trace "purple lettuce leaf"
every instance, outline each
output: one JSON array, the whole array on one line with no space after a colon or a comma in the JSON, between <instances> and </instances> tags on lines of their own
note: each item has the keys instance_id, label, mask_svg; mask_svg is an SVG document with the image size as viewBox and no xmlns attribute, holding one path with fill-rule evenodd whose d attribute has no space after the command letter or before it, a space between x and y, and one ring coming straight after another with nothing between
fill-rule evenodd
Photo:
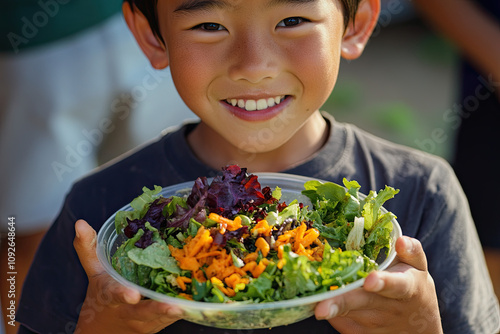
<instances>
[{"instance_id":1,"label":"purple lettuce leaf","mask_svg":"<svg viewBox=\"0 0 500 334\"><path fill-rule=\"evenodd\" d=\"M188 209L178 206L176 212L170 216L167 223L167 227L180 227L186 229L189 227L189 222L191 218L195 219L197 222L202 223L205 221L207 214L205 208L208 191L208 183L206 177L200 177L195 182L192 188L192 190L187 200Z\"/></svg>"},{"instance_id":2,"label":"purple lettuce leaf","mask_svg":"<svg viewBox=\"0 0 500 334\"><path fill-rule=\"evenodd\" d=\"M210 212L214 212L226 217L230 218L237 214L247 203L252 203L253 206L258 206L265 202L265 198L261 191L261 186L257 179L257 175L249 175L246 173L247 169L233 165L222 169L223 174L214 178L208 190L207 203Z\"/></svg>"},{"instance_id":3,"label":"purple lettuce leaf","mask_svg":"<svg viewBox=\"0 0 500 334\"><path fill-rule=\"evenodd\" d=\"M137 232L140 229L146 231L139 241L135 242L137 247L145 248L151 244L151 234L148 238L148 231L145 226L146 222L150 223L153 228L159 229L166 219L163 215L163 210L166 205L171 202L171 198L165 198L161 197L153 201L149 207L146 213L142 218L138 219L131 220L127 218L128 225L124 228L124 233L128 238L132 238Z\"/></svg>"}]
</instances>

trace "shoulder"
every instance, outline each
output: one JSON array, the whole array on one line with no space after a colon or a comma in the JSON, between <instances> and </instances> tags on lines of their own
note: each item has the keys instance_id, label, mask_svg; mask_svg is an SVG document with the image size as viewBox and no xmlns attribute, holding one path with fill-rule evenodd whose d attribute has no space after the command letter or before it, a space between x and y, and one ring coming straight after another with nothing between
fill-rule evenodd
<instances>
[{"instance_id":1,"label":"shoulder","mask_svg":"<svg viewBox=\"0 0 500 334\"><path fill-rule=\"evenodd\" d=\"M391 186L400 190L399 194L393 199L387 202L387 209L393 211L404 228L407 235L418 237L424 243L429 235L439 228L445 228L445 225L461 222L468 214L468 206L466 198L451 166L445 159L413 148L393 143L368 133L351 124L342 124L346 135L346 147L341 169L360 183L364 191L383 189L386 185ZM458 220L450 220L459 212L463 213L464 217ZM448 217L443 220L442 216Z\"/></svg>"},{"instance_id":2,"label":"shoulder","mask_svg":"<svg viewBox=\"0 0 500 334\"><path fill-rule=\"evenodd\" d=\"M423 175L419 171L425 172L432 171L438 171L442 170L447 172L451 171L451 168L446 160L438 156L410 147L398 144L376 136L365 131L351 124L345 124L348 138L347 141L351 142L356 153L369 153L370 157L382 165L389 170L400 170L400 172L411 175L415 173L419 176Z\"/></svg>"},{"instance_id":3,"label":"shoulder","mask_svg":"<svg viewBox=\"0 0 500 334\"><path fill-rule=\"evenodd\" d=\"M441 157L427 153L417 149L394 143L371 134L351 124L344 124L346 135L346 155L345 164L352 164L356 168L372 174L372 179L383 181L387 184L396 186L401 185L407 187L411 186L412 190L425 187L425 191L436 194L453 184L458 185L454 172L449 163ZM380 182L376 182L378 187L382 186Z\"/></svg>"}]
</instances>

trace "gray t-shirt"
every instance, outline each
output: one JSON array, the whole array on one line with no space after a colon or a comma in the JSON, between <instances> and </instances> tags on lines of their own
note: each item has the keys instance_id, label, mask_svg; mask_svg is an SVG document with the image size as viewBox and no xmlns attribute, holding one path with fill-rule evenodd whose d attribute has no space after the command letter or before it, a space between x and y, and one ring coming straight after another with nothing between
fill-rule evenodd
<instances>
[{"instance_id":1,"label":"gray t-shirt","mask_svg":"<svg viewBox=\"0 0 500 334\"><path fill-rule=\"evenodd\" d=\"M498 302L493 292L476 232L468 207L467 201L451 168L444 160L416 150L396 145L366 133L352 125L339 123L324 114L330 125L330 138L323 148L306 161L283 172L341 183L344 177L360 182L362 193L382 189L386 184L400 189L400 193L385 204L386 208L396 214L404 234L420 240L428 257L429 270L435 282L443 326L445 333L493 333L500 325ZM23 325L19 333L71 333L78 319L79 310L84 300L88 282L72 244L74 237L74 224L77 219L86 219L97 231L107 218L138 195L143 187L166 186L195 179L200 176L213 176L218 172L206 166L195 157L187 144L186 136L197 124L187 124L143 148L131 153L113 164L99 170L76 183L67 197L63 209L42 243L25 284L17 319ZM310 318L295 324L269 329L246 331L231 331L200 326L184 321L178 321L162 332L168 333L278 333L337 333L328 323ZM422 310L408 318L408 332L415 333L423 332L426 327L426 311ZM93 314L82 314L82 320L89 319Z\"/></svg>"}]
</instances>

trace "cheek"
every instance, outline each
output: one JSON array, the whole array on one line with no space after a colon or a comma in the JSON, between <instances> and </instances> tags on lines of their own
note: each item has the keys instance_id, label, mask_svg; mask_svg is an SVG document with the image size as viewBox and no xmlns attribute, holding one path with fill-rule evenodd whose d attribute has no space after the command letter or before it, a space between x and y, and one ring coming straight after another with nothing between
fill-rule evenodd
<instances>
[{"instance_id":1,"label":"cheek","mask_svg":"<svg viewBox=\"0 0 500 334\"><path fill-rule=\"evenodd\" d=\"M305 45L301 46L302 52L296 52L295 58L296 68L300 70L301 81L304 83L304 92L305 96L316 99L322 103L328 98L336 82L340 63L340 43L327 38L321 36L313 40L309 40Z\"/></svg>"},{"instance_id":2,"label":"cheek","mask_svg":"<svg viewBox=\"0 0 500 334\"><path fill-rule=\"evenodd\" d=\"M175 51L169 54L171 73L178 92L184 101L192 110L195 109L206 95L206 88L209 82L210 82L209 75L210 66L208 66L209 61L208 57L198 57L198 51L191 49L188 50L179 43L179 47L175 49Z\"/></svg>"}]
</instances>

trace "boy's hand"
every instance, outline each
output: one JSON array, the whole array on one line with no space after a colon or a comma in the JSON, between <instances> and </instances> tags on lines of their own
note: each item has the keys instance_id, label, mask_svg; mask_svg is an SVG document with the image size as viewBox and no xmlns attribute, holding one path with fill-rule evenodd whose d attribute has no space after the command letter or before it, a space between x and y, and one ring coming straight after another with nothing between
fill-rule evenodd
<instances>
[{"instance_id":1,"label":"boy's hand","mask_svg":"<svg viewBox=\"0 0 500 334\"><path fill-rule=\"evenodd\" d=\"M123 334L130 333L155 333L176 321L180 319L182 312L174 306L151 300L142 300L139 292L121 285L105 272L96 255L96 232L87 222L80 220L75 223L76 236L73 243L83 267L87 274L89 281L86 297L81 310L75 334L94 333L119 333Z\"/></svg>"},{"instance_id":2,"label":"boy's hand","mask_svg":"<svg viewBox=\"0 0 500 334\"><path fill-rule=\"evenodd\" d=\"M396 243L397 258L388 270L372 272L366 279L363 287L319 303L315 310L316 319L327 319L333 327L342 333L442 333L440 317L434 283L432 278L428 272L425 254L419 241L408 237L400 237Z\"/></svg>"}]
</instances>

